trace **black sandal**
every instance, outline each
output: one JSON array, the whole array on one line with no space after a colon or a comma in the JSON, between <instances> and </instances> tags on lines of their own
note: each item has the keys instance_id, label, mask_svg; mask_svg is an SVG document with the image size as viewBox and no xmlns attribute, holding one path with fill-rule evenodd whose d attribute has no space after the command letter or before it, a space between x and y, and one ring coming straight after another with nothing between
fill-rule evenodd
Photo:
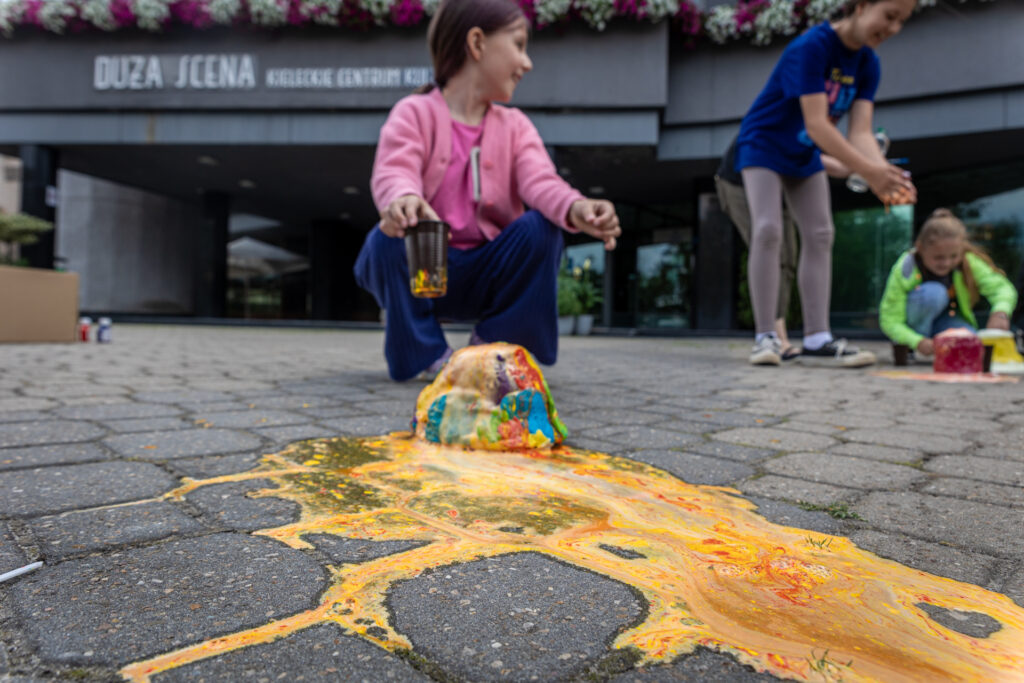
<instances>
[{"instance_id":1,"label":"black sandal","mask_svg":"<svg viewBox=\"0 0 1024 683\"><path fill-rule=\"evenodd\" d=\"M795 359L801 355L801 350L799 350L793 346L789 346L782 352L780 357L782 361L791 361Z\"/></svg>"}]
</instances>

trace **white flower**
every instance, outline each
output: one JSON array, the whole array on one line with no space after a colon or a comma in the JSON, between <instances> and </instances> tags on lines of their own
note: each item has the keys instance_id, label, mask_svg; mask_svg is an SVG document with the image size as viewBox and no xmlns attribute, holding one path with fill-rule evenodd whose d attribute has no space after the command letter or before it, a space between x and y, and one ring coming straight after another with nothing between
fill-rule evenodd
<instances>
[{"instance_id":1,"label":"white flower","mask_svg":"<svg viewBox=\"0 0 1024 683\"><path fill-rule=\"evenodd\" d=\"M109 0L81 0L80 5L80 13L82 18L98 28L107 31L112 31L117 28L117 24L110 10L110 5Z\"/></svg>"},{"instance_id":2,"label":"white flower","mask_svg":"<svg viewBox=\"0 0 1024 683\"><path fill-rule=\"evenodd\" d=\"M795 30L795 19L792 0L771 0L770 4L761 11L755 19L753 25L754 37L752 41L754 45L766 45L770 43L774 34L791 35Z\"/></svg>"},{"instance_id":3,"label":"white flower","mask_svg":"<svg viewBox=\"0 0 1024 683\"><path fill-rule=\"evenodd\" d=\"M563 19L568 15L573 0L536 0L535 4L536 16L538 23L545 24L555 23Z\"/></svg>"},{"instance_id":4,"label":"white flower","mask_svg":"<svg viewBox=\"0 0 1024 683\"><path fill-rule=\"evenodd\" d=\"M249 0L249 8L251 19L253 24L265 26L280 26L287 23L287 5L276 0Z\"/></svg>"},{"instance_id":5,"label":"white flower","mask_svg":"<svg viewBox=\"0 0 1024 683\"><path fill-rule=\"evenodd\" d=\"M66 27L68 19L75 17L76 13L76 8L63 0L45 0L40 7L38 14L39 19L43 27L47 30L56 33L62 33Z\"/></svg>"},{"instance_id":6,"label":"white flower","mask_svg":"<svg viewBox=\"0 0 1024 683\"><path fill-rule=\"evenodd\" d=\"M647 0L644 10L647 16L652 22L656 22L666 18L672 18L679 10L680 4L679 0Z\"/></svg>"},{"instance_id":7,"label":"white flower","mask_svg":"<svg viewBox=\"0 0 1024 683\"><path fill-rule=\"evenodd\" d=\"M241 0L209 0L206 7L208 13L211 19L215 24L224 25L230 25L234 23L241 11Z\"/></svg>"},{"instance_id":8,"label":"white flower","mask_svg":"<svg viewBox=\"0 0 1024 683\"><path fill-rule=\"evenodd\" d=\"M817 24L830 18L834 15L846 4L846 0L811 0L805 8L805 13L810 24ZM920 0L923 2L928 0Z\"/></svg>"},{"instance_id":9,"label":"white flower","mask_svg":"<svg viewBox=\"0 0 1024 683\"><path fill-rule=\"evenodd\" d=\"M150 31L160 31L169 16L169 0L134 0L132 7L134 13L136 17L138 27Z\"/></svg>"},{"instance_id":10,"label":"white flower","mask_svg":"<svg viewBox=\"0 0 1024 683\"><path fill-rule=\"evenodd\" d=\"M342 0L303 0L299 8L300 13L307 18L311 17L315 23L323 25L334 26L338 26L338 14L340 10Z\"/></svg>"},{"instance_id":11,"label":"white flower","mask_svg":"<svg viewBox=\"0 0 1024 683\"><path fill-rule=\"evenodd\" d=\"M736 15L735 8L731 6L719 5L712 9L705 22L705 30L713 42L720 44L739 37L739 32L736 23Z\"/></svg>"},{"instance_id":12,"label":"white flower","mask_svg":"<svg viewBox=\"0 0 1024 683\"><path fill-rule=\"evenodd\" d=\"M592 27L600 31L605 29L608 21L612 18L615 9L614 4L614 0L576 0L576 6L584 20Z\"/></svg>"},{"instance_id":13,"label":"white flower","mask_svg":"<svg viewBox=\"0 0 1024 683\"><path fill-rule=\"evenodd\" d=\"M374 18L375 23L382 26L386 24L390 16L390 0L360 0L360 6L371 14Z\"/></svg>"},{"instance_id":14,"label":"white flower","mask_svg":"<svg viewBox=\"0 0 1024 683\"><path fill-rule=\"evenodd\" d=\"M19 0L0 0L0 30L5 36L10 37L15 27L21 23L24 13L24 4Z\"/></svg>"}]
</instances>

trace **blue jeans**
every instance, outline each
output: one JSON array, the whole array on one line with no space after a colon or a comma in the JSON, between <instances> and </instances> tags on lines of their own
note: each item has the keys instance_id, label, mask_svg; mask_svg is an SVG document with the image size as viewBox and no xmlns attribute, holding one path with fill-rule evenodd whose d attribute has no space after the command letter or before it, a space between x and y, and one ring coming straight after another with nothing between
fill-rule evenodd
<instances>
[{"instance_id":1,"label":"blue jeans","mask_svg":"<svg viewBox=\"0 0 1024 683\"><path fill-rule=\"evenodd\" d=\"M368 235L353 268L357 284L374 295L379 305L387 311L384 352L391 378L400 382L412 378L440 357L448 347L438 319L477 320L476 332L484 341L503 341L525 346L541 364L554 364L557 356L557 275L563 247L562 231L536 211L528 211L504 229L494 240L471 250L448 249L448 286L446 296L435 299L417 299L411 295L404 240L387 236L375 226Z\"/></svg>"},{"instance_id":2,"label":"blue jeans","mask_svg":"<svg viewBox=\"0 0 1024 683\"><path fill-rule=\"evenodd\" d=\"M950 316L945 314L949 303L949 298L946 287L938 282L931 281L922 283L908 294L906 312L907 325L920 334L930 338L946 330L954 328L965 328L976 333L975 329L961 315Z\"/></svg>"}]
</instances>

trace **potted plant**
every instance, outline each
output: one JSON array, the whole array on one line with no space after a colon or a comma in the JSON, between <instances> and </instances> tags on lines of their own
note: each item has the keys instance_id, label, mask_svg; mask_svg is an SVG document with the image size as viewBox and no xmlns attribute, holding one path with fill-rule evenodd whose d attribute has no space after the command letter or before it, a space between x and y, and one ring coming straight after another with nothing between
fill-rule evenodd
<instances>
[{"instance_id":1,"label":"potted plant","mask_svg":"<svg viewBox=\"0 0 1024 683\"><path fill-rule=\"evenodd\" d=\"M603 302L603 298L594 281L594 274L590 269L591 261L587 257L582 267L576 267L572 273L577 283L577 295L580 311L576 317L575 333L579 335L589 335L592 330L594 318L593 312L598 305Z\"/></svg>"},{"instance_id":2,"label":"potted plant","mask_svg":"<svg viewBox=\"0 0 1024 683\"><path fill-rule=\"evenodd\" d=\"M78 275L44 269L24 267L25 263L20 254L20 246L35 243L41 234L54 228L51 222L23 214L0 214L0 342L70 342L75 340L75 328L78 315Z\"/></svg>"},{"instance_id":3,"label":"potted plant","mask_svg":"<svg viewBox=\"0 0 1024 683\"><path fill-rule=\"evenodd\" d=\"M557 280L558 288L557 293L558 319L558 330L560 335L571 335L574 330L576 318L582 311L579 293L579 282L570 274L566 268L561 268Z\"/></svg>"}]
</instances>

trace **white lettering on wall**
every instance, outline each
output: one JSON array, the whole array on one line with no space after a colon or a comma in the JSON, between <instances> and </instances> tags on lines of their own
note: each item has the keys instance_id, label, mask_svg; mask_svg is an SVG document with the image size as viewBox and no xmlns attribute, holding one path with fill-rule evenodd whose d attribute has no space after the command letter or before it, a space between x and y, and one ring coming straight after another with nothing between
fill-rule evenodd
<instances>
[{"instance_id":1,"label":"white lettering on wall","mask_svg":"<svg viewBox=\"0 0 1024 683\"><path fill-rule=\"evenodd\" d=\"M159 59L155 56L131 55L122 55L118 56L97 56L94 61L94 89L99 90L143 90L162 89L164 84L163 75Z\"/></svg>"},{"instance_id":2,"label":"white lettering on wall","mask_svg":"<svg viewBox=\"0 0 1024 683\"><path fill-rule=\"evenodd\" d=\"M223 90L252 89L256 87L254 58L248 54L238 55L208 54L206 55L182 55L177 62L177 76L174 82L175 89L214 90Z\"/></svg>"}]
</instances>

